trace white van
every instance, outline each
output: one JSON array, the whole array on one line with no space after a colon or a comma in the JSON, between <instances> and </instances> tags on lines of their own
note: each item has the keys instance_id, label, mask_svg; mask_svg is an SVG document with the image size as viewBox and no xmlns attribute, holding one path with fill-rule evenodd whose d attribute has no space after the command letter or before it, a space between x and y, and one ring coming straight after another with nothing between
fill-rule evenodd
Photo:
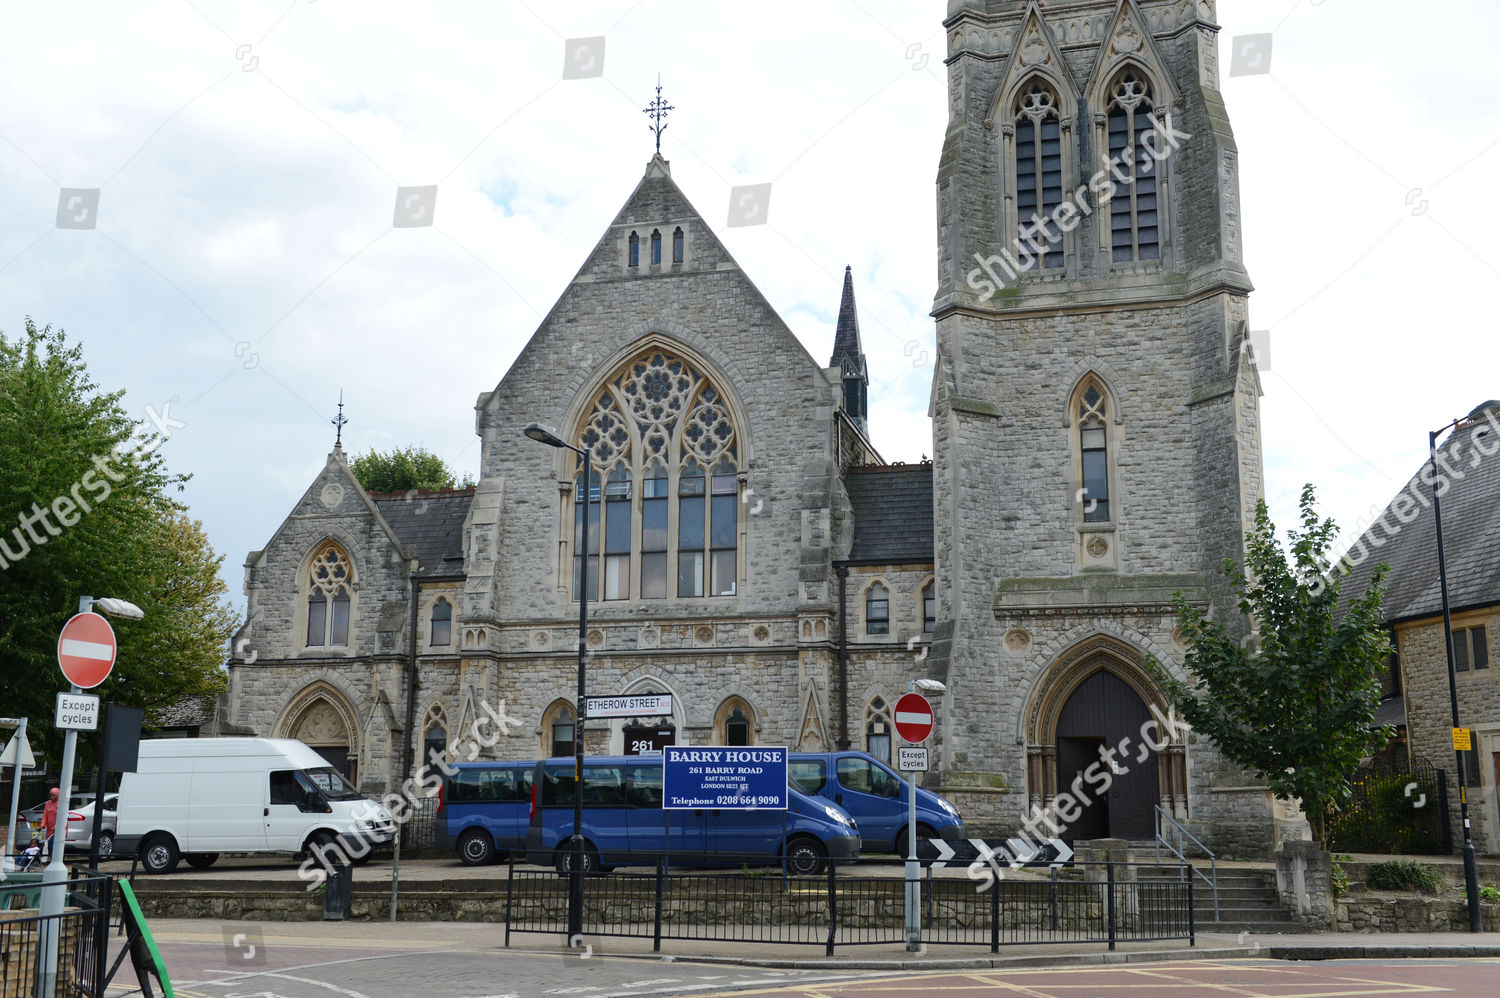
<instances>
[{"instance_id":1,"label":"white van","mask_svg":"<svg viewBox=\"0 0 1500 998\"><path fill-rule=\"evenodd\" d=\"M390 812L354 789L315 751L298 740L257 738L190 738L141 741L137 771L124 774L120 789L115 854L137 853L146 872L169 873L182 857L194 868L207 868L224 852L307 852L316 846L338 843L355 862L367 857L372 846L393 840L397 828Z\"/></svg>"}]
</instances>

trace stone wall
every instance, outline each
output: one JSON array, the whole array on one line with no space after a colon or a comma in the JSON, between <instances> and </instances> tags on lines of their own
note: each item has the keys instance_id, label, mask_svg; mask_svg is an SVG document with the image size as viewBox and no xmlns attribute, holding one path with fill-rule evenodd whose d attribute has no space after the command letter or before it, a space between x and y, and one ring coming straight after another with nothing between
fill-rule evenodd
<instances>
[{"instance_id":1,"label":"stone wall","mask_svg":"<svg viewBox=\"0 0 1500 998\"><path fill-rule=\"evenodd\" d=\"M1469 932L1468 904L1461 900L1415 898L1349 897L1336 900L1334 927L1337 931L1359 933L1392 932ZM1485 932L1500 932L1500 904L1481 904L1482 919Z\"/></svg>"}]
</instances>

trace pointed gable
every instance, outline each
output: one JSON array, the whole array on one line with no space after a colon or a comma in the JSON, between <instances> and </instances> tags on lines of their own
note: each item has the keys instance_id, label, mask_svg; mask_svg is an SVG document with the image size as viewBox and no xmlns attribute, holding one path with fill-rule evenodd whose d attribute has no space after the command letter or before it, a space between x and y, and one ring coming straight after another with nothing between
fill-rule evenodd
<instances>
[{"instance_id":1,"label":"pointed gable","mask_svg":"<svg viewBox=\"0 0 1500 998\"><path fill-rule=\"evenodd\" d=\"M1136 0L1120 0L1108 30L1086 93L1097 111L1105 107L1109 98L1105 90L1121 69L1132 62L1148 72L1162 89L1155 102L1158 107L1173 106L1180 96L1167 67L1167 63L1157 45Z\"/></svg>"},{"instance_id":2,"label":"pointed gable","mask_svg":"<svg viewBox=\"0 0 1500 998\"><path fill-rule=\"evenodd\" d=\"M1076 104L1078 88L1052 30L1042 16L1039 4L1032 0L1016 36L1017 42L1009 56L999 85L992 99L989 117L998 122L1008 121L1010 117L1007 105L1018 87L1033 76L1041 76L1055 87L1062 102L1063 118L1072 118L1067 109Z\"/></svg>"}]
</instances>

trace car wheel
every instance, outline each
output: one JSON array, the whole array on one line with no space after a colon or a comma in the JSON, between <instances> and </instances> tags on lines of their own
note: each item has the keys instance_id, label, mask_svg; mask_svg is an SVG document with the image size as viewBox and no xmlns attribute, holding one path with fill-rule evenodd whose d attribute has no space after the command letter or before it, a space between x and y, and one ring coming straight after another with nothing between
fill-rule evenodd
<instances>
[{"instance_id":1,"label":"car wheel","mask_svg":"<svg viewBox=\"0 0 1500 998\"><path fill-rule=\"evenodd\" d=\"M100 861L109 860L113 855L113 834L107 831L101 831L98 845L97 856Z\"/></svg>"},{"instance_id":2,"label":"car wheel","mask_svg":"<svg viewBox=\"0 0 1500 998\"><path fill-rule=\"evenodd\" d=\"M150 874L166 874L172 872L176 867L180 857L177 845L172 837L164 833L158 833L147 836L140 845L139 854L142 866Z\"/></svg>"},{"instance_id":3,"label":"car wheel","mask_svg":"<svg viewBox=\"0 0 1500 998\"><path fill-rule=\"evenodd\" d=\"M571 840L559 845L555 860L555 867L560 876L570 876L573 867L574 853ZM582 861L582 871L585 876L592 876L600 872L599 856L596 849L585 840Z\"/></svg>"},{"instance_id":4,"label":"car wheel","mask_svg":"<svg viewBox=\"0 0 1500 998\"><path fill-rule=\"evenodd\" d=\"M194 853L188 854L184 857L189 866L195 869L206 869L212 866L219 857L219 853Z\"/></svg>"},{"instance_id":5,"label":"car wheel","mask_svg":"<svg viewBox=\"0 0 1500 998\"><path fill-rule=\"evenodd\" d=\"M787 863L789 871L797 875L812 876L826 872L828 851L820 841L804 836L793 839L787 847Z\"/></svg>"},{"instance_id":6,"label":"car wheel","mask_svg":"<svg viewBox=\"0 0 1500 998\"><path fill-rule=\"evenodd\" d=\"M475 866L486 865L494 861L496 851L492 837L482 829L469 829L460 836L457 846L461 862L467 866Z\"/></svg>"}]
</instances>

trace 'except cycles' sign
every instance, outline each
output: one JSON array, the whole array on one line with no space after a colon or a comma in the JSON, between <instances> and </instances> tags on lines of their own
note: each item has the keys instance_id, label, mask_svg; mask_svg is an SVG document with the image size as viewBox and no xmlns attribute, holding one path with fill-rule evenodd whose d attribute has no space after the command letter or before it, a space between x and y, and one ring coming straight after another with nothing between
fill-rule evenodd
<instances>
[{"instance_id":1,"label":"'except cycles' sign","mask_svg":"<svg viewBox=\"0 0 1500 998\"><path fill-rule=\"evenodd\" d=\"M784 747L704 747L663 745L664 786L663 805L664 809L788 809L788 750Z\"/></svg>"}]
</instances>

